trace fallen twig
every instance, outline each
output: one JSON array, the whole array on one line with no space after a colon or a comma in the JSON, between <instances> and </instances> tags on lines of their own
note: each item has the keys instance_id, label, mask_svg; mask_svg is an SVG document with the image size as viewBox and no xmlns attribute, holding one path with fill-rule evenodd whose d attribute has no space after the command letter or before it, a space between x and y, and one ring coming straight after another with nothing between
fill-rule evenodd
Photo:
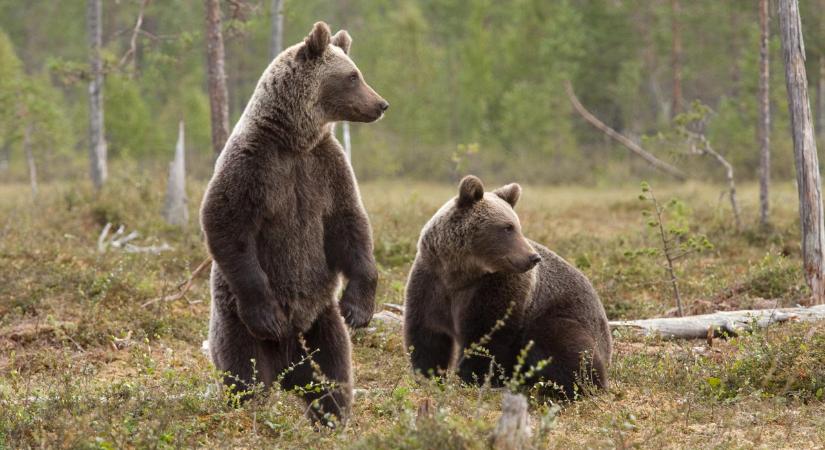
<instances>
[{"instance_id":1,"label":"fallen twig","mask_svg":"<svg viewBox=\"0 0 825 450\"><path fill-rule=\"evenodd\" d=\"M146 307L155 303L163 301L174 301L183 298L193 285L196 278L208 267L212 261L212 257L207 257L192 273L188 279L178 285L179 292L166 296L154 298L142 304L141 307Z\"/></svg>"}]
</instances>

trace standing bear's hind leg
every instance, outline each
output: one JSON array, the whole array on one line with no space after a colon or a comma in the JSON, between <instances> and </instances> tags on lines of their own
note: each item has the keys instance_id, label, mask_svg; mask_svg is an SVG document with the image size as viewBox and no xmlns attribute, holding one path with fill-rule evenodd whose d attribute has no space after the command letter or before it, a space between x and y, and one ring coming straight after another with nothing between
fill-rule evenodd
<instances>
[{"instance_id":1,"label":"standing bear's hind leg","mask_svg":"<svg viewBox=\"0 0 825 450\"><path fill-rule=\"evenodd\" d=\"M311 328L304 335L304 344L297 342L293 360L294 367L288 369L282 381L283 388L287 390L296 389L308 403L308 416L314 421L319 421L326 425L331 425L330 416L337 418L341 423L345 423L349 415L352 402L351 346L348 333L337 305L333 303L321 314ZM306 391L301 390L309 385L320 383L320 389L316 391L315 387Z\"/></svg>"}]
</instances>

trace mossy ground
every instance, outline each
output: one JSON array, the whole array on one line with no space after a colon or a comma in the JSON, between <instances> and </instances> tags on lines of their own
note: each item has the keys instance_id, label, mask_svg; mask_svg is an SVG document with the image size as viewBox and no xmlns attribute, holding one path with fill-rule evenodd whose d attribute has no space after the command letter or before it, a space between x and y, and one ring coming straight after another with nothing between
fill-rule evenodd
<instances>
[{"instance_id":1,"label":"mossy ground","mask_svg":"<svg viewBox=\"0 0 825 450\"><path fill-rule=\"evenodd\" d=\"M183 300L140 306L149 300L172 292L206 256L196 219L184 231L165 225L159 217L164 187L147 176L115 176L101 195L69 184L45 184L35 204L26 185L0 185L0 448L52 447L89 448L267 447L291 448L485 448L498 416L501 390L464 386L452 376L440 383L419 380L410 373L399 330L381 326L353 333L357 396L350 424L335 431L316 431L302 416L304 405L294 395L276 390L235 409L215 390L216 375L200 347L206 336L209 300L207 283L201 279ZM790 324L723 342L667 342L617 334L610 391L567 405L532 403L533 441L536 448L808 448L825 446L825 325ZM689 207L686 218L693 232L707 234L715 249L686 258L677 268L689 313L760 306L776 299L779 305L793 306L807 294L801 276L795 190L791 184L776 184L773 195L773 230L764 232L756 227L757 187L748 184L739 189L746 228L737 234L719 187L700 184L653 186L659 198L679 197ZM632 250L657 245L646 226L636 188L576 188L527 186L517 209L528 237L543 243L582 269L593 280L611 319L661 316L674 306L658 257L627 257ZM381 276L377 303L402 303L404 285L420 227L455 190L453 186L399 182L363 184L361 191L372 221ZM155 255L97 251L96 239L107 221L141 232L140 244L168 242L175 250ZM427 397L437 406L433 419L416 421L417 404ZM194 219L205 182L190 182L191 214Z\"/></svg>"}]
</instances>

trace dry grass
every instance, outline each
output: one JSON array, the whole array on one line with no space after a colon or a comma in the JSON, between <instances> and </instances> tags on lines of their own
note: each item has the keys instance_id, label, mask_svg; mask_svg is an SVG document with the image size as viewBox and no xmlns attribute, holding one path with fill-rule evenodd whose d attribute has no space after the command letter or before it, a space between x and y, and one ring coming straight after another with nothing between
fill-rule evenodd
<instances>
[{"instance_id":1,"label":"dry grass","mask_svg":"<svg viewBox=\"0 0 825 450\"><path fill-rule=\"evenodd\" d=\"M485 448L498 414L500 391L464 386L452 377L440 383L417 380L410 372L398 330L379 327L353 334L357 397L350 425L338 431L315 431L302 417L303 406L293 395L276 390L235 410L215 388L216 375L199 349L207 329L208 287L198 282L186 299L140 307L145 301L171 292L206 257L196 223L182 231L164 225L159 218L163 189L147 175L116 179L101 196L63 184L45 186L35 206L25 185L0 185L0 448L51 447L111 448L182 447L375 448ZM825 445L823 405L825 342L822 332L800 323L717 343L709 350L703 342L664 342L617 335L611 391L560 408L534 402L531 408L536 448L813 448ZM527 234L574 262L592 279L612 319L663 315L673 306L657 258L628 258L626 252L656 244L645 227L635 187L593 189L526 186L518 210ZM691 209L685 218L695 232L707 234L716 249L686 259L679 269L689 312L756 306L767 296L783 305L792 305L805 295L799 267L796 194L791 185L775 186L774 231L764 233L750 226L739 235L732 230L730 214L717 186L691 185L655 187L659 197L679 196ZM361 190L373 223L380 270L379 303L402 303L404 282L421 226L454 191L453 186L397 182L365 184ZM96 251L96 239L106 220L140 231L145 243L169 242L175 249L159 256ZM756 186L744 186L740 194L746 223L756 223ZM416 404L425 397L436 402L435 419L415 423ZM190 183L190 196L199 200L204 183ZM197 216L198 200L191 201L192 218Z\"/></svg>"}]
</instances>

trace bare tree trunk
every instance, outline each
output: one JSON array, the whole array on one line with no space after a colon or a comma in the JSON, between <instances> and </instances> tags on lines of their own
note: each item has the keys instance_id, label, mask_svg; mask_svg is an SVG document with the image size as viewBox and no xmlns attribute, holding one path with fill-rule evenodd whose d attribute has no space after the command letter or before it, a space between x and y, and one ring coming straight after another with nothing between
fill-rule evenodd
<instances>
[{"instance_id":1,"label":"bare tree trunk","mask_svg":"<svg viewBox=\"0 0 825 450\"><path fill-rule=\"evenodd\" d=\"M102 44L102 37L101 0L88 0L87 7L87 23L90 54L91 80L89 86L90 112L90 159L91 177L94 187L99 190L107 179L107 150L104 131L103 80L103 73L100 52Z\"/></svg>"},{"instance_id":2,"label":"bare tree trunk","mask_svg":"<svg viewBox=\"0 0 825 450\"><path fill-rule=\"evenodd\" d=\"M819 61L819 68L816 87L816 132L819 137L825 139L825 55L821 55Z\"/></svg>"},{"instance_id":3,"label":"bare tree trunk","mask_svg":"<svg viewBox=\"0 0 825 450\"><path fill-rule=\"evenodd\" d=\"M767 227L769 223L769 196L770 174L770 110L769 30L769 0L760 0L759 8L760 26L760 65L759 88L759 113L758 136L760 151L760 223L762 227Z\"/></svg>"},{"instance_id":4,"label":"bare tree trunk","mask_svg":"<svg viewBox=\"0 0 825 450\"><path fill-rule=\"evenodd\" d=\"M228 95L226 83L224 47L221 28L221 15L220 4L218 0L205 0L207 37L207 60L208 86L210 102L211 116L212 140L213 150L216 156L220 154L228 138L229 132Z\"/></svg>"},{"instance_id":5,"label":"bare tree trunk","mask_svg":"<svg viewBox=\"0 0 825 450\"><path fill-rule=\"evenodd\" d=\"M594 127L604 133L609 137L615 140L649 163L653 167L682 181L686 178L682 171L667 163L658 159L653 155L642 148L637 144L623 135L614 130L605 124L588 111L579 101L574 92L570 81L565 81L565 89L569 99L576 110L584 119Z\"/></svg>"},{"instance_id":6,"label":"bare tree trunk","mask_svg":"<svg viewBox=\"0 0 825 450\"><path fill-rule=\"evenodd\" d=\"M679 17L682 11L679 0L671 0L671 19L672 41L671 66L672 66L672 100L671 115L675 116L683 111L682 83L682 29Z\"/></svg>"},{"instance_id":7,"label":"bare tree trunk","mask_svg":"<svg viewBox=\"0 0 825 450\"><path fill-rule=\"evenodd\" d=\"M283 49L283 6L284 0L272 0L271 7L271 19L272 23L271 32L270 55L270 59L274 59Z\"/></svg>"},{"instance_id":8,"label":"bare tree trunk","mask_svg":"<svg viewBox=\"0 0 825 450\"><path fill-rule=\"evenodd\" d=\"M22 146L26 157L30 178L31 191L32 193L32 198L36 198L38 193L37 173L31 145L31 139L32 127L29 123L25 128Z\"/></svg>"},{"instance_id":9,"label":"bare tree trunk","mask_svg":"<svg viewBox=\"0 0 825 450\"><path fill-rule=\"evenodd\" d=\"M166 221L172 225L185 226L188 221L188 215L187 200L185 188L185 165L184 122L180 120L179 127L179 134L176 146L174 158L169 168L169 176L163 215Z\"/></svg>"},{"instance_id":10,"label":"bare tree trunk","mask_svg":"<svg viewBox=\"0 0 825 450\"><path fill-rule=\"evenodd\" d=\"M779 0L779 18L786 77L786 82L796 165L796 169L800 206L800 220L802 231L802 250L805 276L812 293L811 303L816 304L825 304L825 232L823 221L823 211L820 173L807 86L804 44L801 27L798 0Z\"/></svg>"},{"instance_id":11,"label":"bare tree trunk","mask_svg":"<svg viewBox=\"0 0 825 450\"><path fill-rule=\"evenodd\" d=\"M8 170L10 165L11 143L11 139L5 139L1 148L0 149L0 173Z\"/></svg>"},{"instance_id":12,"label":"bare tree trunk","mask_svg":"<svg viewBox=\"0 0 825 450\"><path fill-rule=\"evenodd\" d=\"M739 19L740 10L739 5L734 4L729 13L729 23L731 35L729 41L729 47L731 66L731 70L730 74L731 80L731 85L730 96L734 98L738 97L740 91L741 79L740 52L739 31L740 33Z\"/></svg>"},{"instance_id":13,"label":"bare tree trunk","mask_svg":"<svg viewBox=\"0 0 825 450\"><path fill-rule=\"evenodd\" d=\"M349 122L344 121L342 124L343 143L346 156L348 161L352 164L351 141L350 126Z\"/></svg>"}]
</instances>

